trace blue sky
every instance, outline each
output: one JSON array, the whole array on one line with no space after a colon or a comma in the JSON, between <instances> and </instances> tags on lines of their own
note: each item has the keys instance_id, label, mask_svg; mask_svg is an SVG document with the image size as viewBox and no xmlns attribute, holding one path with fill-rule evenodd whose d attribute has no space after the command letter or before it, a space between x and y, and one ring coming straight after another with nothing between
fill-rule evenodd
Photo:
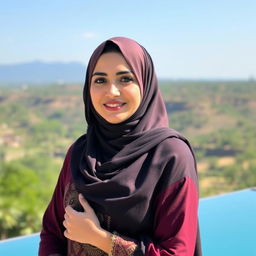
<instances>
[{"instance_id":1,"label":"blue sky","mask_svg":"<svg viewBox=\"0 0 256 256\"><path fill-rule=\"evenodd\" d=\"M91 53L98 44L107 39L114 36L124 36L133 38L144 46L150 53L154 61L158 77L179 79L180 78L246 79L250 77L256 78L256 0L250 0L158 0L132 0L128 1L108 0L43 0L22 0L10 0L1 2L0 17L0 29L1 33L0 48L0 64L27 62L36 60L49 61L78 61L86 64Z\"/></svg>"}]
</instances>

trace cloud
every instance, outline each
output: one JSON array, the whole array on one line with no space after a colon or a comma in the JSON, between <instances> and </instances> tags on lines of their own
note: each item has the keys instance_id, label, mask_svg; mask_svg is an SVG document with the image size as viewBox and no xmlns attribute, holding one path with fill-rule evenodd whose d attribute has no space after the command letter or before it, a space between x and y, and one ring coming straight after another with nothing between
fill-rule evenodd
<instances>
[{"instance_id":1,"label":"cloud","mask_svg":"<svg viewBox=\"0 0 256 256\"><path fill-rule=\"evenodd\" d=\"M98 35L92 32L86 32L82 34L82 37L85 39L89 39L89 40L94 38Z\"/></svg>"}]
</instances>

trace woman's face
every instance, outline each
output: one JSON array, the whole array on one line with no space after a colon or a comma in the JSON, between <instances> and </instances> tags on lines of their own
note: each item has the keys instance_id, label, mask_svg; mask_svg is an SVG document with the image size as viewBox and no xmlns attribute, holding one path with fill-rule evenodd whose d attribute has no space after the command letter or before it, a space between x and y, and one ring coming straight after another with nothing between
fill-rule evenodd
<instances>
[{"instance_id":1,"label":"woman's face","mask_svg":"<svg viewBox=\"0 0 256 256\"><path fill-rule=\"evenodd\" d=\"M98 114L110 123L115 124L122 122L126 120L135 113L139 106L141 101L141 97L140 88L136 79L125 59L120 53L114 52L104 53L98 60L92 75L90 87L90 94L93 105Z\"/></svg>"}]
</instances>

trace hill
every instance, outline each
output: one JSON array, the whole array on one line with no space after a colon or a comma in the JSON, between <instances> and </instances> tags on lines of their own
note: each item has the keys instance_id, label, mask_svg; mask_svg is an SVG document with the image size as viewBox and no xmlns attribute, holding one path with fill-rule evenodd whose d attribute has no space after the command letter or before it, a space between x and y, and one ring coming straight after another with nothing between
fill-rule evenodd
<instances>
[{"instance_id":1,"label":"hill","mask_svg":"<svg viewBox=\"0 0 256 256\"><path fill-rule=\"evenodd\" d=\"M24 63L5 65L0 65L0 83L28 83L39 84L48 83L79 82L83 82L85 75L85 66L78 62L60 63L62 62L47 62L36 61L32 62Z\"/></svg>"}]
</instances>

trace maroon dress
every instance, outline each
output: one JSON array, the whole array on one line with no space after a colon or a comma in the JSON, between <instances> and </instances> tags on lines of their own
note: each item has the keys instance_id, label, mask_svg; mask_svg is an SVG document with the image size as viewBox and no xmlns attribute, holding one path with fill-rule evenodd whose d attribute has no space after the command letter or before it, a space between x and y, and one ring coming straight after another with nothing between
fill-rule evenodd
<instances>
[{"instance_id":1,"label":"maroon dress","mask_svg":"<svg viewBox=\"0 0 256 256\"><path fill-rule=\"evenodd\" d=\"M149 208L152 212L152 230L148 231L140 240L125 236L117 233L111 229L111 216L104 215L96 212L102 227L114 233L113 242L112 255L120 256L125 255L146 255L150 256L171 255L188 256L199 255L197 250L200 250L197 213L198 207L198 195L196 171L193 167L194 165L194 160L190 150L186 144L181 140L176 138L171 138L160 144L156 149L156 153L160 153L169 154L172 161L169 166L165 166L165 173L162 174L155 187L149 184L152 188L152 196ZM75 208L78 204L78 194L73 183L70 166L72 146L67 154L51 201L45 213L43 220L43 228L41 234L41 238L39 256L61 255L76 256L89 255L94 256L107 255L103 251L90 245L78 243L65 238L63 234L65 229L62 223L64 219L65 208L68 204Z\"/></svg>"}]
</instances>

